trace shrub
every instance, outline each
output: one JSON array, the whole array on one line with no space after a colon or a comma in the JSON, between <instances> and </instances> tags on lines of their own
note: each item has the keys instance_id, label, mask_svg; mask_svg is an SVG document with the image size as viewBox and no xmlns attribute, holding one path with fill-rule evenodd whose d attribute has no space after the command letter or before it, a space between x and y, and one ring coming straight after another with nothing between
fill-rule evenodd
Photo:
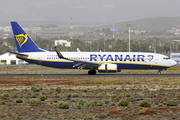
<instances>
[{"instance_id":1,"label":"shrub","mask_svg":"<svg viewBox=\"0 0 180 120\"><path fill-rule=\"evenodd\" d=\"M84 94L81 96L85 97L88 95Z\"/></svg>"},{"instance_id":2,"label":"shrub","mask_svg":"<svg viewBox=\"0 0 180 120\"><path fill-rule=\"evenodd\" d=\"M40 92L41 90L39 87L38 90L37 88L35 92Z\"/></svg>"},{"instance_id":3,"label":"shrub","mask_svg":"<svg viewBox=\"0 0 180 120\"><path fill-rule=\"evenodd\" d=\"M106 103L102 100L97 100L97 102L96 106L104 106L105 104Z\"/></svg>"},{"instance_id":4,"label":"shrub","mask_svg":"<svg viewBox=\"0 0 180 120\"><path fill-rule=\"evenodd\" d=\"M23 117L21 116L17 116L15 120L23 120Z\"/></svg>"},{"instance_id":5,"label":"shrub","mask_svg":"<svg viewBox=\"0 0 180 120\"><path fill-rule=\"evenodd\" d=\"M5 97L9 97L9 94L8 93L4 93L0 96Z\"/></svg>"},{"instance_id":6,"label":"shrub","mask_svg":"<svg viewBox=\"0 0 180 120\"><path fill-rule=\"evenodd\" d=\"M68 93L67 97L70 98L71 97L71 93Z\"/></svg>"},{"instance_id":7,"label":"shrub","mask_svg":"<svg viewBox=\"0 0 180 120\"><path fill-rule=\"evenodd\" d=\"M97 104L97 100L94 100L90 101L90 102L88 106L96 106Z\"/></svg>"},{"instance_id":8,"label":"shrub","mask_svg":"<svg viewBox=\"0 0 180 120\"><path fill-rule=\"evenodd\" d=\"M131 97L131 96L128 92L127 94L126 92L125 97Z\"/></svg>"},{"instance_id":9,"label":"shrub","mask_svg":"<svg viewBox=\"0 0 180 120\"><path fill-rule=\"evenodd\" d=\"M40 99L36 99L34 98L30 100L30 103L33 104L41 105L41 100Z\"/></svg>"},{"instance_id":10,"label":"shrub","mask_svg":"<svg viewBox=\"0 0 180 120\"><path fill-rule=\"evenodd\" d=\"M90 101L91 102L87 105L90 106L107 106L107 104L105 104L104 100L94 100ZM107 101L106 100L106 102L107 102Z\"/></svg>"},{"instance_id":11,"label":"shrub","mask_svg":"<svg viewBox=\"0 0 180 120\"><path fill-rule=\"evenodd\" d=\"M62 101L60 102L58 107L62 109L69 109L69 103L68 102L64 102Z\"/></svg>"},{"instance_id":12,"label":"shrub","mask_svg":"<svg viewBox=\"0 0 180 120\"><path fill-rule=\"evenodd\" d=\"M139 105L142 107L149 107L151 104L152 103L146 100L142 100L144 101L139 101Z\"/></svg>"},{"instance_id":13,"label":"shrub","mask_svg":"<svg viewBox=\"0 0 180 120\"><path fill-rule=\"evenodd\" d=\"M57 87L56 90L56 92L61 92L61 88L59 87Z\"/></svg>"},{"instance_id":14,"label":"shrub","mask_svg":"<svg viewBox=\"0 0 180 120\"><path fill-rule=\"evenodd\" d=\"M13 99L9 99L9 102L13 102Z\"/></svg>"},{"instance_id":15,"label":"shrub","mask_svg":"<svg viewBox=\"0 0 180 120\"><path fill-rule=\"evenodd\" d=\"M1 105L5 105L5 101L1 101L0 104Z\"/></svg>"},{"instance_id":16,"label":"shrub","mask_svg":"<svg viewBox=\"0 0 180 120\"><path fill-rule=\"evenodd\" d=\"M41 88L31 87L31 90L34 92L39 92L43 89Z\"/></svg>"},{"instance_id":17,"label":"shrub","mask_svg":"<svg viewBox=\"0 0 180 120\"><path fill-rule=\"evenodd\" d=\"M164 104L160 103L159 102L158 107L162 107L163 105Z\"/></svg>"},{"instance_id":18,"label":"shrub","mask_svg":"<svg viewBox=\"0 0 180 120\"><path fill-rule=\"evenodd\" d=\"M74 120L76 120L76 117L74 116L71 118Z\"/></svg>"},{"instance_id":19,"label":"shrub","mask_svg":"<svg viewBox=\"0 0 180 120\"><path fill-rule=\"evenodd\" d=\"M118 106L128 106L129 104L130 103L126 100L121 100L118 102Z\"/></svg>"},{"instance_id":20,"label":"shrub","mask_svg":"<svg viewBox=\"0 0 180 120\"><path fill-rule=\"evenodd\" d=\"M52 116L50 115L46 118L48 119L52 119Z\"/></svg>"},{"instance_id":21,"label":"shrub","mask_svg":"<svg viewBox=\"0 0 180 120\"><path fill-rule=\"evenodd\" d=\"M46 97L44 96L40 96L40 98L38 98L42 101L45 101L46 99Z\"/></svg>"},{"instance_id":22,"label":"shrub","mask_svg":"<svg viewBox=\"0 0 180 120\"><path fill-rule=\"evenodd\" d=\"M61 98L62 98L61 94L58 94L58 97Z\"/></svg>"},{"instance_id":23,"label":"shrub","mask_svg":"<svg viewBox=\"0 0 180 120\"><path fill-rule=\"evenodd\" d=\"M76 99L71 99L72 102L76 102Z\"/></svg>"},{"instance_id":24,"label":"shrub","mask_svg":"<svg viewBox=\"0 0 180 120\"><path fill-rule=\"evenodd\" d=\"M25 89L26 93L28 91L26 87Z\"/></svg>"},{"instance_id":25,"label":"shrub","mask_svg":"<svg viewBox=\"0 0 180 120\"><path fill-rule=\"evenodd\" d=\"M177 106L177 102L173 100L171 100L167 102L166 105L169 106Z\"/></svg>"},{"instance_id":26,"label":"shrub","mask_svg":"<svg viewBox=\"0 0 180 120\"><path fill-rule=\"evenodd\" d=\"M112 96L111 95L109 92L105 95L108 97Z\"/></svg>"},{"instance_id":27,"label":"shrub","mask_svg":"<svg viewBox=\"0 0 180 120\"><path fill-rule=\"evenodd\" d=\"M71 96L75 97L79 97L79 94L77 93L75 93Z\"/></svg>"},{"instance_id":28,"label":"shrub","mask_svg":"<svg viewBox=\"0 0 180 120\"><path fill-rule=\"evenodd\" d=\"M84 106L88 106L88 101L85 99L80 99L79 101L78 99L77 105Z\"/></svg>"},{"instance_id":29,"label":"shrub","mask_svg":"<svg viewBox=\"0 0 180 120\"><path fill-rule=\"evenodd\" d=\"M176 119L177 117L174 115L172 118L172 119Z\"/></svg>"},{"instance_id":30,"label":"shrub","mask_svg":"<svg viewBox=\"0 0 180 120\"><path fill-rule=\"evenodd\" d=\"M117 104L114 102L112 102L111 105L114 106Z\"/></svg>"},{"instance_id":31,"label":"shrub","mask_svg":"<svg viewBox=\"0 0 180 120\"><path fill-rule=\"evenodd\" d=\"M81 109L82 106L78 104L76 104L76 108L79 109Z\"/></svg>"},{"instance_id":32,"label":"shrub","mask_svg":"<svg viewBox=\"0 0 180 120\"><path fill-rule=\"evenodd\" d=\"M109 100L105 99L103 100L105 104L109 104Z\"/></svg>"},{"instance_id":33,"label":"shrub","mask_svg":"<svg viewBox=\"0 0 180 120\"><path fill-rule=\"evenodd\" d=\"M34 91L36 88L37 87L31 87L31 91Z\"/></svg>"},{"instance_id":34,"label":"shrub","mask_svg":"<svg viewBox=\"0 0 180 120\"><path fill-rule=\"evenodd\" d=\"M103 104L104 107L108 107L108 104Z\"/></svg>"},{"instance_id":35,"label":"shrub","mask_svg":"<svg viewBox=\"0 0 180 120\"><path fill-rule=\"evenodd\" d=\"M14 101L17 103L23 103L23 100L20 98L19 98Z\"/></svg>"},{"instance_id":36,"label":"shrub","mask_svg":"<svg viewBox=\"0 0 180 120\"><path fill-rule=\"evenodd\" d=\"M15 93L13 97L16 98L19 96L16 94Z\"/></svg>"},{"instance_id":37,"label":"shrub","mask_svg":"<svg viewBox=\"0 0 180 120\"><path fill-rule=\"evenodd\" d=\"M91 116L87 116L87 118L88 120L92 120L93 118Z\"/></svg>"}]
</instances>

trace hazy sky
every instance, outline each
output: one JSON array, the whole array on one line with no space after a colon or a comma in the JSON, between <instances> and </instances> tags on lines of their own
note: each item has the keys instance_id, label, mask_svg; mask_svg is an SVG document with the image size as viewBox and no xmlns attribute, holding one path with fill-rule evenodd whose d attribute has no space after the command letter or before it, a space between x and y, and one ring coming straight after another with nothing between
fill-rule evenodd
<instances>
[{"instance_id":1,"label":"hazy sky","mask_svg":"<svg viewBox=\"0 0 180 120\"><path fill-rule=\"evenodd\" d=\"M161 16L170 17L180 15L180 0L0 0L0 21L10 21L14 20L18 21L31 20L36 20L59 21L69 21L72 16L74 21L117 21L122 21L139 19L149 17L157 17Z\"/></svg>"}]
</instances>

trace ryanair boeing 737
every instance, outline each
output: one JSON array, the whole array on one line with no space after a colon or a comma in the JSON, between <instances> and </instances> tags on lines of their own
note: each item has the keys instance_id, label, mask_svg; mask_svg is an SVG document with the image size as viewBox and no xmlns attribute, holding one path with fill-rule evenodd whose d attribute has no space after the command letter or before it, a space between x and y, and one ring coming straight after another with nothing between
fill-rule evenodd
<instances>
[{"instance_id":1,"label":"ryanair boeing 737","mask_svg":"<svg viewBox=\"0 0 180 120\"><path fill-rule=\"evenodd\" d=\"M152 53L136 52L60 52L55 46L55 51L52 51L41 48L34 43L34 42L22 28L17 22L11 22L13 32L18 52L19 53L13 52L12 53L16 54L16 57L25 61L36 64L44 66L52 67L56 68L73 69L89 69L88 74L91 75L95 75L96 71L109 73L110 72L120 72L122 68L123 69L157 69L159 74L166 69L176 65L177 63L173 60L166 56L161 54Z\"/></svg>"}]
</instances>

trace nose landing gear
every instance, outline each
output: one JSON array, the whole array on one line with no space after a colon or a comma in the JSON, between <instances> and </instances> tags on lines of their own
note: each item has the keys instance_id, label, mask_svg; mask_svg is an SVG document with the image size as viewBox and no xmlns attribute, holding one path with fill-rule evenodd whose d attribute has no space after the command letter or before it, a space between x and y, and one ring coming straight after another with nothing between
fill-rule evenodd
<instances>
[{"instance_id":1,"label":"nose landing gear","mask_svg":"<svg viewBox=\"0 0 180 120\"><path fill-rule=\"evenodd\" d=\"M159 69L158 73L156 74L161 74L161 70L162 71L168 70L166 68L164 69Z\"/></svg>"}]
</instances>

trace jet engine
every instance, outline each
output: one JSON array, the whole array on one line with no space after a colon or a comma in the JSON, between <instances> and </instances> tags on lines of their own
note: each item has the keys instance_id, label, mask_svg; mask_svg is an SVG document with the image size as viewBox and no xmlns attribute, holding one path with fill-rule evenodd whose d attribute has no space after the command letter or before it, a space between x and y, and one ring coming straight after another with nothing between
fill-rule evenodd
<instances>
[{"instance_id":1,"label":"jet engine","mask_svg":"<svg viewBox=\"0 0 180 120\"><path fill-rule=\"evenodd\" d=\"M98 72L106 72L104 73L113 72L118 72L118 69L116 64L102 64L102 65L98 67Z\"/></svg>"}]
</instances>

